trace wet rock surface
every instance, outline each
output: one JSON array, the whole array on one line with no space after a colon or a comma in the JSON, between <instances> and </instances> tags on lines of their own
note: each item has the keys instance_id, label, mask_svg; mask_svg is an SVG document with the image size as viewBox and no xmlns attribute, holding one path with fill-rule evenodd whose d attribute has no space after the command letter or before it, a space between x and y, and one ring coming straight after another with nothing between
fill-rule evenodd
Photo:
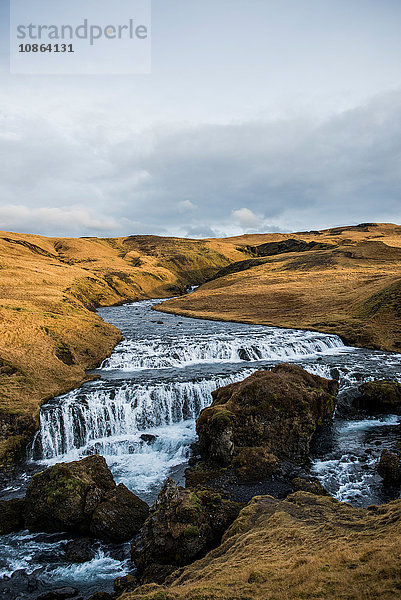
<instances>
[{"instance_id":1,"label":"wet rock surface","mask_svg":"<svg viewBox=\"0 0 401 600\"><path fill-rule=\"evenodd\" d=\"M364 382L359 388L360 396L356 398L356 404L358 408L371 413L387 413L401 415L401 384L395 381L379 380Z\"/></svg>"},{"instance_id":2,"label":"wet rock surface","mask_svg":"<svg viewBox=\"0 0 401 600\"><path fill-rule=\"evenodd\" d=\"M308 460L310 443L316 430L331 418L335 406L339 383L308 373L297 365L281 364L268 371L258 371L241 382L228 385L213 392L213 404L202 411L197 421L197 427L201 456L208 464L220 467L235 467L238 476L246 481L257 481L280 472L280 464L287 462L302 465Z\"/></svg>"},{"instance_id":3,"label":"wet rock surface","mask_svg":"<svg viewBox=\"0 0 401 600\"><path fill-rule=\"evenodd\" d=\"M184 565L203 555L211 548L218 544L224 532L238 515L241 505L222 499L221 495L209 490L200 490L194 491L177 486L172 479L168 479L160 493L154 506L138 537L132 545L132 557L143 580L159 581L163 579L179 566Z\"/></svg>"},{"instance_id":4,"label":"wet rock surface","mask_svg":"<svg viewBox=\"0 0 401 600\"><path fill-rule=\"evenodd\" d=\"M23 513L24 509L24 501L20 499L15 499L7 501L0 501L0 535L6 534L21 530L24 525Z\"/></svg>"},{"instance_id":5,"label":"wet rock surface","mask_svg":"<svg viewBox=\"0 0 401 600\"><path fill-rule=\"evenodd\" d=\"M24 524L29 530L39 532L72 531L76 534L91 535L107 542L121 542L131 539L139 530L148 515L148 506L122 484L117 486L103 457L95 455L78 461L69 463L60 463L34 476L27 489L24 508Z\"/></svg>"},{"instance_id":6,"label":"wet rock surface","mask_svg":"<svg viewBox=\"0 0 401 600\"><path fill-rule=\"evenodd\" d=\"M69 561L73 563L82 563L90 561L95 555L95 551L93 545L93 540L88 538L77 539L69 542L65 545L65 558Z\"/></svg>"},{"instance_id":7,"label":"wet rock surface","mask_svg":"<svg viewBox=\"0 0 401 600\"><path fill-rule=\"evenodd\" d=\"M392 485L396 485L401 483L401 453L397 452L391 453L388 449L384 449L382 452L379 463L377 467L377 471L379 475L383 478L384 483Z\"/></svg>"}]
</instances>

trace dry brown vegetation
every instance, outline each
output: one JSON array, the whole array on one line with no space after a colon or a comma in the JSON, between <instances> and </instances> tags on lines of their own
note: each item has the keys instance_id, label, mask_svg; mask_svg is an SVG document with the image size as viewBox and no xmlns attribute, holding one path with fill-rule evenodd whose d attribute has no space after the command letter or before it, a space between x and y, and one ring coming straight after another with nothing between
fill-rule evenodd
<instances>
[{"instance_id":1,"label":"dry brown vegetation","mask_svg":"<svg viewBox=\"0 0 401 600\"><path fill-rule=\"evenodd\" d=\"M360 226L337 228L323 231L288 234L253 235L227 239L227 243L234 243L243 250L241 262L222 270L220 277L209 282L189 296L165 302L157 309L193 317L238 321L293 328L309 329L338 334L350 344L396 351L401 350L401 226L388 224L368 224ZM331 245L327 248L285 253L264 257L258 256L250 247L290 239Z\"/></svg>"},{"instance_id":2,"label":"dry brown vegetation","mask_svg":"<svg viewBox=\"0 0 401 600\"><path fill-rule=\"evenodd\" d=\"M120 600L298 600L306 598L320 600L394 600L401 596L401 500L368 510L357 509L328 497L316 496L306 492L297 492L281 502L269 496L255 497L242 511L224 537L221 545L202 559L182 569L171 578L168 586L147 585L122 596Z\"/></svg>"},{"instance_id":3,"label":"dry brown vegetation","mask_svg":"<svg viewBox=\"0 0 401 600\"><path fill-rule=\"evenodd\" d=\"M242 255L233 244L223 244L218 241L201 241L141 236L113 239L62 239L2 232L0 236L0 464L4 464L19 451L35 430L40 405L44 400L77 386L86 378L85 370L97 366L111 351L122 335L116 328L104 322L94 311L95 307L152 297L166 297L183 293L186 285L203 282L217 271Z\"/></svg>"},{"instance_id":4,"label":"dry brown vegetation","mask_svg":"<svg viewBox=\"0 0 401 600\"><path fill-rule=\"evenodd\" d=\"M152 297L166 297L183 294L186 285L206 283L193 294L163 303L161 310L198 317L312 329L339 334L349 343L394 350L401 349L401 227L389 224L367 225L293 234L262 234L211 240L192 240L151 236L100 239L96 238L64 239L0 232L0 465L5 464L24 444L36 427L40 404L46 399L75 387L85 380L85 370L95 367L109 354L120 337L118 330L101 320L93 310L97 307ZM292 239L320 244L313 249L305 245L294 252L261 256L254 247L271 242L287 242Z\"/></svg>"}]
</instances>

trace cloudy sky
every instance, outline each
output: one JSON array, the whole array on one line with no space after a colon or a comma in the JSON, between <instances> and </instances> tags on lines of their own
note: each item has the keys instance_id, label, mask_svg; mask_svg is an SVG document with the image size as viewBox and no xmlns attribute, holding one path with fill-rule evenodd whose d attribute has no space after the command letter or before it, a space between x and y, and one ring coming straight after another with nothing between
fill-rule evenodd
<instances>
[{"instance_id":1,"label":"cloudy sky","mask_svg":"<svg viewBox=\"0 0 401 600\"><path fill-rule=\"evenodd\" d=\"M26 76L9 74L8 0L0 0L0 229L54 235L83 235L110 236L143 233L204 237L268 231L294 231L370 221L401 222L401 4L400 0L215 0L152 0L152 73L148 75Z\"/></svg>"}]
</instances>

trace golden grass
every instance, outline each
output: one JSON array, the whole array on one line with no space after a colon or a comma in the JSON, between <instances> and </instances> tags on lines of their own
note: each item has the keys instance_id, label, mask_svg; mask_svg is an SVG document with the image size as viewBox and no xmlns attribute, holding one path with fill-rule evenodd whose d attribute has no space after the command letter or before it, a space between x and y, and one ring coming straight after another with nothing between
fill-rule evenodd
<instances>
[{"instance_id":1,"label":"golden grass","mask_svg":"<svg viewBox=\"0 0 401 600\"><path fill-rule=\"evenodd\" d=\"M47 238L34 235L0 232L0 466L5 463L32 434L36 426L40 404L46 399L77 386L85 380L85 370L95 367L109 354L120 337L118 330L101 320L94 312L95 307L152 297L167 297L183 293L187 284L201 284L222 268L250 257L246 246L292 238L334 244L334 249L285 254L269 257L263 264L207 283L193 294L163 304L162 310L198 317L312 329L340 334L350 343L395 350L401 348L401 270L400 265L401 227L388 224L292 234L262 234L223 239L193 240L152 236L134 236L126 238Z\"/></svg>"},{"instance_id":2,"label":"golden grass","mask_svg":"<svg viewBox=\"0 0 401 600\"><path fill-rule=\"evenodd\" d=\"M373 227L346 229L339 232L333 230L308 234L292 234L287 237L334 244L334 248L329 249L276 255L264 259L264 264L219 278L204 285L192 295L163 303L158 310L194 317L237 321L293 328L309 329L338 334L351 344L396 351L401 349L401 227L387 224ZM263 243L277 240L279 233L271 236L245 236L246 243Z\"/></svg>"},{"instance_id":3,"label":"golden grass","mask_svg":"<svg viewBox=\"0 0 401 600\"><path fill-rule=\"evenodd\" d=\"M268 496L255 497L243 510L224 537L221 545L202 559L183 569L169 586L148 585L122 596L122 600L290 600L300 599L357 600L395 599L401 597L401 501L392 502L375 510L357 509L327 497L317 496L304 492L298 492L282 502Z\"/></svg>"},{"instance_id":4,"label":"golden grass","mask_svg":"<svg viewBox=\"0 0 401 600\"><path fill-rule=\"evenodd\" d=\"M36 426L40 404L46 399L80 385L86 378L85 371L98 365L112 350L121 337L119 330L99 319L93 308L152 297L166 297L184 292L186 285L201 282L221 268L242 256L231 243L223 246L217 242L143 236L112 239L62 239L2 232L0 236L0 466L12 459L15 453L32 434Z\"/></svg>"}]
</instances>

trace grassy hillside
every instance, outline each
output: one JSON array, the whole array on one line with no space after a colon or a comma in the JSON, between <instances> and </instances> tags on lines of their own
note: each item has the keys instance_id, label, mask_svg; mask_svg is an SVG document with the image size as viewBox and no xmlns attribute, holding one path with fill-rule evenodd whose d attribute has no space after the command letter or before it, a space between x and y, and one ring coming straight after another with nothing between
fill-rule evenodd
<instances>
[{"instance_id":1,"label":"grassy hillside","mask_svg":"<svg viewBox=\"0 0 401 600\"><path fill-rule=\"evenodd\" d=\"M157 309L189 316L238 321L294 328L301 328L339 334L347 343L396 351L401 351L401 227L389 224L366 224L359 226L290 234L253 235L227 239L227 243L235 243L242 251L242 260L223 269L191 296L165 302Z\"/></svg>"},{"instance_id":2,"label":"grassy hillside","mask_svg":"<svg viewBox=\"0 0 401 600\"><path fill-rule=\"evenodd\" d=\"M401 583L400 557L401 553L401 500L368 510L354 508L329 497L317 496L304 492L297 492L281 502L269 496L255 497L242 511L224 537L221 545L202 559L182 569L169 586L148 585L122 596L120 600L290 600L306 598L317 600L393 600L400 597Z\"/></svg>"},{"instance_id":3,"label":"grassy hillside","mask_svg":"<svg viewBox=\"0 0 401 600\"><path fill-rule=\"evenodd\" d=\"M24 445L36 428L40 405L46 399L77 386L85 380L85 370L95 367L109 354L120 337L119 331L99 318L94 311L96 307L152 297L168 297L183 294L187 285L205 283L193 294L165 302L160 310L199 317L313 329L339 334L350 343L392 350L401 349L401 227L388 224L366 224L361 226L291 234L257 234L224 239L198 240L144 236L100 239L96 238L64 239L0 232L0 465L6 464Z\"/></svg>"},{"instance_id":4,"label":"grassy hillside","mask_svg":"<svg viewBox=\"0 0 401 600\"><path fill-rule=\"evenodd\" d=\"M201 241L141 236L113 239L61 239L2 232L0 236L0 464L4 464L20 450L36 428L40 404L46 399L75 387L85 380L85 369L96 367L111 351L120 338L120 331L101 320L94 312L95 307L151 297L166 297L183 293L186 285L203 282L217 271L242 256L233 243L223 244L218 241Z\"/></svg>"}]
</instances>

